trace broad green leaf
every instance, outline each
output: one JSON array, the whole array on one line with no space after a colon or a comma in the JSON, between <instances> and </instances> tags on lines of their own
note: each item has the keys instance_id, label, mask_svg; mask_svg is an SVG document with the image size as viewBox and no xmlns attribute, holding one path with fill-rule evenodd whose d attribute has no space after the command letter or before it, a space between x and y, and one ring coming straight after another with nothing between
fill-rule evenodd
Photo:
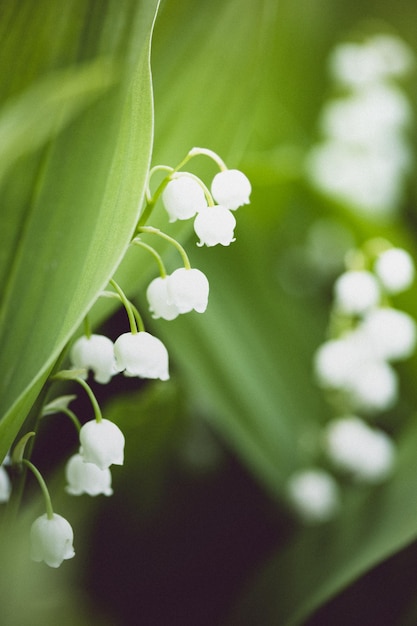
<instances>
[{"instance_id":1,"label":"broad green leaf","mask_svg":"<svg viewBox=\"0 0 417 626\"><path fill-rule=\"evenodd\" d=\"M16 213L21 222L17 229L20 233L14 256L7 269L1 315L0 354L1 388L0 457L6 452L39 392L55 361L122 259L139 215L152 146L153 124L152 93L149 62L150 36L157 2L140 3L127 0L119 5L111 5L97 13L93 11L86 23L92 34L92 40L83 40L83 26L77 20L78 2L72 4L71 23L78 25L68 43L70 52L79 45L87 57L97 53L111 55L119 62L120 79L118 85L69 124L38 159L39 165L25 212ZM41 8L48 19L57 9L49 3L43 2ZM27 34L36 40L38 33L33 29ZM22 11L32 12L29 2Z\"/></svg>"}]
</instances>

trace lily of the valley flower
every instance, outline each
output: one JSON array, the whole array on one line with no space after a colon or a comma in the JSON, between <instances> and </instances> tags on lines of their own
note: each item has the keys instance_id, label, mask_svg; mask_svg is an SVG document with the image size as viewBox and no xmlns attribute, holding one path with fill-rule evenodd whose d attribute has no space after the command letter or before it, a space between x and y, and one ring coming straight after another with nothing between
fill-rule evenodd
<instances>
[{"instance_id":1,"label":"lily of the valley flower","mask_svg":"<svg viewBox=\"0 0 417 626\"><path fill-rule=\"evenodd\" d=\"M199 211L194 221L194 231L201 240L196 244L200 247L204 245L210 247L220 244L226 246L235 241L234 234L234 229L236 225L236 220L230 209L219 205L208 207Z\"/></svg>"},{"instance_id":2,"label":"lily of the valley flower","mask_svg":"<svg viewBox=\"0 0 417 626\"><path fill-rule=\"evenodd\" d=\"M200 210L207 206L206 198L203 189L197 181L190 176L182 175L172 179L167 185L163 192L162 197L163 203L169 216L169 221L173 222L177 220L185 220L191 218Z\"/></svg>"},{"instance_id":3,"label":"lily of the valley flower","mask_svg":"<svg viewBox=\"0 0 417 626\"><path fill-rule=\"evenodd\" d=\"M8 502L11 492L11 482L8 474L5 468L1 464L0 469L0 503Z\"/></svg>"},{"instance_id":4,"label":"lily of the valley flower","mask_svg":"<svg viewBox=\"0 0 417 626\"><path fill-rule=\"evenodd\" d=\"M91 420L85 423L80 430L81 455L86 463L93 463L103 471L113 464L118 465L123 465L124 459L124 449L125 439L123 434L116 424L106 419L102 419L101 421Z\"/></svg>"},{"instance_id":5,"label":"lily of the valley flower","mask_svg":"<svg viewBox=\"0 0 417 626\"><path fill-rule=\"evenodd\" d=\"M231 210L234 210L241 206L250 202L249 198L251 191L251 184L245 174L238 170L234 169L230 169L219 172L214 178L211 187L211 191L214 198L219 204Z\"/></svg>"},{"instance_id":6,"label":"lily of the valley flower","mask_svg":"<svg viewBox=\"0 0 417 626\"><path fill-rule=\"evenodd\" d=\"M143 378L169 380L168 363L168 353L166 348L160 340L147 332L142 331L137 333L125 333L118 337L115 343L114 347L117 364L120 370L124 370L125 376L137 376Z\"/></svg>"},{"instance_id":7,"label":"lily of the valley flower","mask_svg":"<svg viewBox=\"0 0 417 626\"><path fill-rule=\"evenodd\" d=\"M164 277L156 277L149 285L146 293L151 313L153 318L162 318L166 320L173 320L178 316L180 312L173 302L171 300L168 290L170 276L166 276Z\"/></svg>"},{"instance_id":8,"label":"lily of the valley flower","mask_svg":"<svg viewBox=\"0 0 417 626\"><path fill-rule=\"evenodd\" d=\"M168 293L169 302L175 306L181 314L189 312L193 310L202 313L206 310L208 302L209 290L209 283L207 278L204 273L195 268L179 268L172 273L169 278L167 293Z\"/></svg>"},{"instance_id":9,"label":"lily of the valley flower","mask_svg":"<svg viewBox=\"0 0 417 626\"><path fill-rule=\"evenodd\" d=\"M81 454L75 454L68 460L65 471L67 482L66 491L72 495L80 495L85 493L91 496L95 496L101 494L108 496L112 495L113 491L111 487L111 473L109 469L101 469L94 463L86 462Z\"/></svg>"},{"instance_id":10,"label":"lily of the valley flower","mask_svg":"<svg viewBox=\"0 0 417 626\"><path fill-rule=\"evenodd\" d=\"M90 337L84 336L76 340L72 347L70 354L70 358L72 363L75 368L93 369L95 381L104 384L108 383L113 375L117 372L114 354L113 343L107 336L93 334Z\"/></svg>"},{"instance_id":11,"label":"lily of the valley flower","mask_svg":"<svg viewBox=\"0 0 417 626\"><path fill-rule=\"evenodd\" d=\"M72 558L75 554L73 546L73 531L71 526L67 520L61 516L54 513L51 519L45 514L36 519L33 523L30 530L31 548L31 559L37 562L43 561L49 566L55 568L59 567L63 561Z\"/></svg>"}]
</instances>

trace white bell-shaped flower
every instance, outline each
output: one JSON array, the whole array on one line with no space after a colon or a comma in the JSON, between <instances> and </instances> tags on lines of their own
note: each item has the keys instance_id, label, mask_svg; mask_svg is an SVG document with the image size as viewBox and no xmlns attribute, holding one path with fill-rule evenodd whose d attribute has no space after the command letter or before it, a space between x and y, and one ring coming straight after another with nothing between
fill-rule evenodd
<instances>
[{"instance_id":1,"label":"white bell-shaped flower","mask_svg":"<svg viewBox=\"0 0 417 626\"><path fill-rule=\"evenodd\" d=\"M168 363L168 353L164 344L156 337L144 331L135 334L129 333L125 333L118 337L115 343L114 347L117 364L120 370L125 370L125 376L134 376L145 378L167 380L169 379Z\"/></svg>"},{"instance_id":2,"label":"white bell-shaped flower","mask_svg":"<svg viewBox=\"0 0 417 626\"><path fill-rule=\"evenodd\" d=\"M370 311L365 317L357 332L362 336L363 341L369 345L369 350L378 358L390 361L405 359L412 355L416 346L417 334L416 323L413 318L403 311L388 307L382 307Z\"/></svg>"},{"instance_id":3,"label":"white bell-shaped flower","mask_svg":"<svg viewBox=\"0 0 417 626\"><path fill-rule=\"evenodd\" d=\"M364 421L354 415L334 420L328 424L324 434L324 446L327 455L335 466L348 473L357 480L374 483L385 479L393 469L396 454L394 444L388 435L379 429L369 427Z\"/></svg>"},{"instance_id":4,"label":"white bell-shaped flower","mask_svg":"<svg viewBox=\"0 0 417 626\"><path fill-rule=\"evenodd\" d=\"M73 546L73 531L71 526L67 520L56 513L50 520L45 513L35 520L32 525L30 530L31 550L31 559L37 562L43 561L49 566L55 568L59 567L63 561L72 558L75 554Z\"/></svg>"},{"instance_id":5,"label":"white bell-shaped flower","mask_svg":"<svg viewBox=\"0 0 417 626\"><path fill-rule=\"evenodd\" d=\"M251 184L248 178L241 171L234 169L228 169L220 172L216 174L212 182L211 189L212 194L217 203L231 210L234 210L243 205L250 203Z\"/></svg>"},{"instance_id":6,"label":"white bell-shaped flower","mask_svg":"<svg viewBox=\"0 0 417 626\"><path fill-rule=\"evenodd\" d=\"M161 318L168 320L173 320L178 316L180 312L173 302L171 300L168 287L169 283L169 276L164 277L156 277L149 285L146 293L152 317L156 319Z\"/></svg>"},{"instance_id":7,"label":"white bell-shaped flower","mask_svg":"<svg viewBox=\"0 0 417 626\"><path fill-rule=\"evenodd\" d=\"M199 183L191 176L181 175L171 180L167 185L162 194L162 200L169 217L169 221L173 222L177 220L185 220L193 217L200 210L207 206L207 201L203 189Z\"/></svg>"},{"instance_id":8,"label":"white bell-shaped flower","mask_svg":"<svg viewBox=\"0 0 417 626\"><path fill-rule=\"evenodd\" d=\"M409 288L414 280L415 270L413 260L409 253L405 250L400 248L392 248L385 251L378 256L375 265L375 271L383 286L386 291L391 294L399 293Z\"/></svg>"},{"instance_id":9,"label":"white bell-shaped flower","mask_svg":"<svg viewBox=\"0 0 417 626\"><path fill-rule=\"evenodd\" d=\"M91 420L85 423L80 430L80 442L81 446L80 453L86 463L92 463L102 470L107 469L111 464L119 465L123 465L124 461L124 451L125 439L123 434L116 424L106 419L102 419L101 421Z\"/></svg>"},{"instance_id":10,"label":"white bell-shaped flower","mask_svg":"<svg viewBox=\"0 0 417 626\"><path fill-rule=\"evenodd\" d=\"M93 369L95 381L104 384L108 383L113 375L117 373L115 360L113 343L108 337L101 335L94 334L89 337L83 336L76 340L71 349L70 354L70 358L72 363L75 368Z\"/></svg>"},{"instance_id":11,"label":"white bell-shaped flower","mask_svg":"<svg viewBox=\"0 0 417 626\"><path fill-rule=\"evenodd\" d=\"M225 206L211 206L199 211L194 221L194 231L201 240L196 244L200 247L204 245L210 247L220 244L226 246L235 241L234 233L234 229L236 225L236 220L231 211L224 207Z\"/></svg>"},{"instance_id":12,"label":"white bell-shaped flower","mask_svg":"<svg viewBox=\"0 0 417 626\"><path fill-rule=\"evenodd\" d=\"M297 472L291 476L287 484L287 492L288 498L291 504L300 517L307 523L317 523L324 522L334 517L340 506L340 498L338 485L332 476L328 473L319 469L308 469Z\"/></svg>"},{"instance_id":13,"label":"white bell-shaped flower","mask_svg":"<svg viewBox=\"0 0 417 626\"><path fill-rule=\"evenodd\" d=\"M8 502L11 492L11 482L8 474L6 470L3 466L0 466L0 503Z\"/></svg>"},{"instance_id":14,"label":"white bell-shaped flower","mask_svg":"<svg viewBox=\"0 0 417 626\"><path fill-rule=\"evenodd\" d=\"M111 486L112 477L109 468L101 469L94 463L86 462L81 454L74 454L67 462L65 471L67 482L66 491L72 495L76 495L87 494L91 496L102 494L109 496L113 494Z\"/></svg>"},{"instance_id":15,"label":"white bell-shaped flower","mask_svg":"<svg viewBox=\"0 0 417 626\"><path fill-rule=\"evenodd\" d=\"M334 287L336 306L343 312L347 314L361 314L370 309L378 304L380 296L379 287L375 276L370 272L364 270L360 271L352 271L344 272L337 280Z\"/></svg>"},{"instance_id":16,"label":"white bell-shaped flower","mask_svg":"<svg viewBox=\"0 0 417 626\"><path fill-rule=\"evenodd\" d=\"M178 310L182 314L195 310L199 313L205 312L208 303L209 289L209 283L207 278L204 273L197 269L178 268L169 276L168 291L169 300Z\"/></svg>"}]
</instances>

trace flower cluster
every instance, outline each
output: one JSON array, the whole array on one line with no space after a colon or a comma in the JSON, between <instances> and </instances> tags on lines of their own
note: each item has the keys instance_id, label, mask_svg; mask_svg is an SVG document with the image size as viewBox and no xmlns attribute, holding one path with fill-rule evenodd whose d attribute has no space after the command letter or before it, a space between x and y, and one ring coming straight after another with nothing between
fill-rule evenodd
<instances>
[{"instance_id":1,"label":"flower cluster","mask_svg":"<svg viewBox=\"0 0 417 626\"><path fill-rule=\"evenodd\" d=\"M146 203L131 243L146 249L153 255L159 265L160 275L149 284L146 295L152 317L173 320L179 315L191 312L204 313L208 305L209 283L203 272L191 266L184 248L171 236L145 224L160 194L171 221L195 218L194 228L200 239L199 245L229 245L234 239L235 218L232 212L242 205L248 203L251 190L250 182L242 172L228 169L218 155L209 150L194 147L176 168L157 166L150 171L149 180L155 171L164 170L168 173L152 197L147 184ZM79 433L79 449L65 464L66 492L73 496L113 495L111 465L123 465L125 438L119 427L103 417L94 393L86 380L90 370L98 384L108 384L114 376L122 372L126 376L167 381L169 377L169 358L167 349L160 339L146 331L138 310L115 281L110 279L109 284L114 290L101 293L103 297L117 298L125 308L131 330L120 335L114 342L106 336L91 332L87 317L85 321L85 334L73 341L69 354L71 369L59 372L52 378L60 380L71 380L80 384L89 395L94 411L94 418L82 424L67 405L77 396L63 396L55 399L44 407L42 416L64 413L73 421ZM35 474L45 498L46 513L35 520L30 528L32 560L41 561L54 568L74 556L72 527L67 520L53 511L50 495L44 480L39 471L23 454L27 440L36 433L30 432L23 436L13 449L12 462L18 465L24 464ZM175 245L181 256L184 265L168 274L159 253L141 238L145 234L155 235ZM179 171L190 159L199 155L206 155L216 162L220 171L213 179L210 192L198 177L190 173ZM11 487L9 477L2 465L0 471L0 502L9 500Z\"/></svg>"},{"instance_id":2,"label":"flower cluster","mask_svg":"<svg viewBox=\"0 0 417 626\"><path fill-rule=\"evenodd\" d=\"M234 169L227 169L222 163L222 171L216 174L211 185L211 194L198 178L191 174L183 172L179 173L174 173L163 191L162 200L171 222L179 220L194 218L194 230L200 240L197 245L201 246L205 245L211 247L219 244L225 246L235 241L234 232L236 221L233 212L242 205L248 204L251 191L251 185L248 179L241 171Z\"/></svg>"},{"instance_id":3,"label":"flower cluster","mask_svg":"<svg viewBox=\"0 0 417 626\"><path fill-rule=\"evenodd\" d=\"M341 95L329 101L322 110L320 124L323 140L312 149L308 158L307 167L309 176L314 185L328 196L355 211L372 216L387 215L396 210L403 198L404 182L412 164L412 154L405 132L410 128L412 120L412 109L404 93L394 81L406 75L412 66L414 58L404 42L390 35L376 35L360 43L350 43L339 45L330 58L330 69L336 87Z\"/></svg>"},{"instance_id":4,"label":"flower cluster","mask_svg":"<svg viewBox=\"0 0 417 626\"><path fill-rule=\"evenodd\" d=\"M352 265L336 281L334 287L334 303L331 317L330 336L317 350L314 356L314 371L317 382L327 392L329 401L333 404L335 416L323 430L321 438L321 451L332 468L358 482L372 484L385 480L393 470L396 454L394 441L385 431L367 423L368 419L392 408L399 397L399 381L392 363L409 358L415 350L417 342L417 324L411 316L389 304L391 297L411 287L414 277L414 265L411 257L405 249L393 247L381 240L372 240L364 245L364 249L348 256ZM291 479L288 485L289 500L304 519L319 521L320 514L315 512L319 499L322 507L323 520L339 509L340 496L335 482L331 497L320 499L318 494L327 493L324 488L313 485L314 468L300 474L305 478L304 483L297 474L298 482ZM329 473L328 478L335 481Z\"/></svg>"}]
</instances>

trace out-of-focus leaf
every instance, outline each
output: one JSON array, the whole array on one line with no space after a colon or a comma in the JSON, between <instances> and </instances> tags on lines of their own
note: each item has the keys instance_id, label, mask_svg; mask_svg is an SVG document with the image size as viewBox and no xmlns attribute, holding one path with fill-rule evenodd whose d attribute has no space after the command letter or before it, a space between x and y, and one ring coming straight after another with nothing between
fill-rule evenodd
<instances>
[{"instance_id":1,"label":"out-of-focus leaf","mask_svg":"<svg viewBox=\"0 0 417 626\"><path fill-rule=\"evenodd\" d=\"M240 606L228 624L247 626L256 624L294 626L305 622L306 617L337 593L377 564L409 544L417 535L417 492L415 481L417 466L415 451L417 444L417 429L414 423L401 437L399 459L395 474L391 480L378 488L356 490L348 495L346 506L339 518L330 524L310 529L301 528L283 551L273 557L265 569L259 576L253 589L247 590Z\"/></svg>"},{"instance_id":2,"label":"out-of-focus leaf","mask_svg":"<svg viewBox=\"0 0 417 626\"><path fill-rule=\"evenodd\" d=\"M153 129L153 110L149 60L150 38L157 2L140 3L127 0L117 5L112 4L100 9L84 13L86 7L74 0L67 16L74 28L73 39L63 42L57 58L62 62L62 54L71 64L79 57L114 57L118 63L120 74L118 85L65 128L38 162L36 175L31 179L33 186L26 198L9 196L10 202L19 200L19 209L15 214L20 222L12 228L17 235L14 258L8 260L1 313L0 358L1 383L0 404L0 457L4 456L54 363L73 333L116 269L126 249L139 214L151 152ZM24 3L12 34L16 47L26 37L36 43L39 36L34 23L28 31L20 32L33 12L33 4ZM51 18L61 9L56 5L42 1L35 10L45 15L41 26L48 23L50 39L54 32ZM6 55L17 51L12 47L2 52ZM6 211L7 219L13 220L13 211ZM90 37L86 35L85 27L90 30ZM22 211L21 202L28 202Z\"/></svg>"}]
</instances>

